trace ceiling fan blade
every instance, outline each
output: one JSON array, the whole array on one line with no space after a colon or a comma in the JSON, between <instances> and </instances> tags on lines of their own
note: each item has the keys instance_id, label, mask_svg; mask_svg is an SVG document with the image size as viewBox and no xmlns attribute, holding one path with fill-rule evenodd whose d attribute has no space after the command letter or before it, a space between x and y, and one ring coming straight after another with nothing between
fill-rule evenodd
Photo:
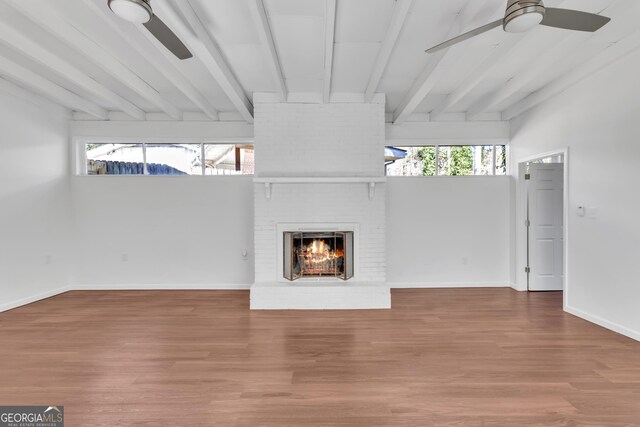
<instances>
[{"instance_id":1,"label":"ceiling fan blade","mask_svg":"<svg viewBox=\"0 0 640 427\"><path fill-rule=\"evenodd\" d=\"M595 32L608 23L611 19L607 17L585 12L566 9L550 8L546 8L546 12L541 24L546 26L565 29L589 32Z\"/></svg>"},{"instance_id":2,"label":"ceiling fan blade","mask_svg":"<svg viewBox=\"0 0 640 427\"><path fill-rule=\"evenodd\" d=\"M433 53L446 48L473 37L481 34L501 25L502 25L503 20L501 19L488 24L465 33L442 43L431 48L425 51L427 53Z\"/></svg>"},{"instance_id":3,"label":"ceiling fan blade","mask_svg":"<svg viewBox=\"0 0 640 427\"><path fill-rule=\"evenodd\" d=\"M170 51L177 57L182 60L190 58L193 56L188 49L163 21L154 14L150 20L147 23L143 24L150 33L157 39Z\"/></svg>"}]
</instances>

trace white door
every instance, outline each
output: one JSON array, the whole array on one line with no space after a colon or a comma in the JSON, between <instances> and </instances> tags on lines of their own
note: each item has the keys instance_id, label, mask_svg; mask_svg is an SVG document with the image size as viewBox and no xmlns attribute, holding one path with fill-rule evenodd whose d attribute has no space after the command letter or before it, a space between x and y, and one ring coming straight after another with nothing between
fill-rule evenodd
<instances>
[{"instance_id":1,"label":"white door","mask_svg":"<svg viewBox=\"0 0 640 427\"><path fill-rule=\"evenodd\" d=\"M563 164L557 163L535 163L529 165L528 202L529 227L528 232L528 249L529 271L528 278L530 291L548 291L563 290L564 263L563 258Z\"/></svg>"}]
</instances>

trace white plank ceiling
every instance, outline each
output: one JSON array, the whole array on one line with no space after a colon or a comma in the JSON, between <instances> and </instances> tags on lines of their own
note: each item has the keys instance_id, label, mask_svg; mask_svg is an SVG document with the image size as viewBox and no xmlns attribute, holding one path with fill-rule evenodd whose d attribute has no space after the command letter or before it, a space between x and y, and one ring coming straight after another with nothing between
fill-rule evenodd
<instances>
[{"instance_id":1,"label":"white plank ceiling","mask_svg":"<svg viewBox=\"0 0 640 427\"><path fill-rule=\"evenodd\" d=\"M179 36L195 55L190 60L178 61L141 26L125 22L109 11L106 0L0 0L0 90L16 93L34 94L75 111L77 119L162 119L237 120L252 121L252 94L266 91L288 101L325 102L338 99L370 99L374 93L385 93L387 114L397 123L419 119L444 120L449 116L473 121L491 118L510 119L640 48L640 3L636 0L547 0L545 5L601 13L613 20L597 33L581 33L540 26L525 34L507 34L498 28L438 54L426 54L424 50L450 37L503 17L506 0L150 0L155 13Z\"/></svg>"}]
</instances>

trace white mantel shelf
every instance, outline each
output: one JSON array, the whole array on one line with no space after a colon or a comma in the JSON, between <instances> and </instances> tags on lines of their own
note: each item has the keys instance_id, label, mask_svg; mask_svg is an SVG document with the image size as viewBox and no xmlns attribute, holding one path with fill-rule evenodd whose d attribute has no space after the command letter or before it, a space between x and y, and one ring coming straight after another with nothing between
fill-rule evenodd
<instances>
[{"instance_id":1,"label":"white mantel shelf","mask_svg":"<svg viewBox=\"0 0 640 427\"><path fill-rule=\"evenodd\" d=\"M387 181L386 177L257 177L252 181L259 184L264 184L265 188L265 196L269 201L271 198L271 186L274 184L302 184L319 183L328 184L351 183L364 183L368 184L369 193L369 197L372 201L375 195L375 188L377 183L384 183Z\"/></svg>"}]
</instances>

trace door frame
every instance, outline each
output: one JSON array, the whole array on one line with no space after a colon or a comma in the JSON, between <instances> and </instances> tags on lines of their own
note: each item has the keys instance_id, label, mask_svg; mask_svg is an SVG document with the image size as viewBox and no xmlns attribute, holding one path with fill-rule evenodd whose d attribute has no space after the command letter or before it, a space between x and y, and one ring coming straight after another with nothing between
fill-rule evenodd
<instances>
[{"instance_id":1,"label":"door frame","mask_svg":"<svg viewBox=\"0 0 640 427\"><path fill-rule=\"evenodd\" d=\"M527 183L524 178L526 164L532 161L554 156L562 155L564 160L563 175L563 265L564 272L563 287L563 306L566 307L570 290L569 281L569 268L570 259L568 251L569 239L569 230L570 226L569 219L569 195L570 191L569 182L569 147L549 151L524 157L517 160L517 178L518 182L517 186L516 223L516 258L515 269L516 289L520 291L527 291L528 287L527 276L524 270L527 265L527 231L525 225L527 206Z\"/></svg>"}]
</instances>

